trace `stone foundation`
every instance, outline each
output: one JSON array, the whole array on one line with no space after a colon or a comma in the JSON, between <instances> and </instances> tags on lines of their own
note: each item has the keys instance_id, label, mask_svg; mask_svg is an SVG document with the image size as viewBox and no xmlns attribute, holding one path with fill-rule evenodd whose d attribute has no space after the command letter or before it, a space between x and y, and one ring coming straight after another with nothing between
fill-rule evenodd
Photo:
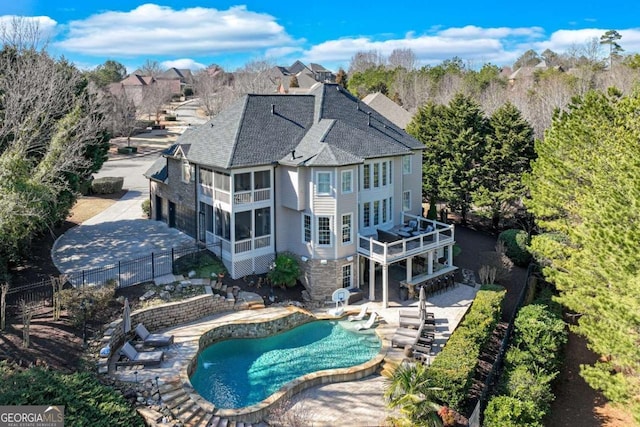
<instances>
[{"instance_id":1,"label":"stone foundation","mask_svg":"<svg viewBox=\"0 0 640 427\"><path fill-rule=\"evenodd\" d=\"M347 261L346 259L332 260L327 260L327 264L322 264L320 260L316 259L310 259L305 262L300 261L301 268L303 273L301 281L310 295L312 300L317 301L331 301L331 296L334 291L343 287L342 278L342 267L347 264L352 264L352 285L358 284L358 264L355 256L353 261Z\"/></svg>"}]
</instances>

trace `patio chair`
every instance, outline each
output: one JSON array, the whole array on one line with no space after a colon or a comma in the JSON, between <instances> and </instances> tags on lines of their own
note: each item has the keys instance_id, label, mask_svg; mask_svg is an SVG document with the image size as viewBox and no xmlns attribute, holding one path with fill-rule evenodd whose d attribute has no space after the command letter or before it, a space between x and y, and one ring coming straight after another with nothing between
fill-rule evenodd
<instances>
[{"instance_id":1,"label":"patio chair","mask_svg":"<svg viewBox=\"0 0 640 427\"><path fill-rule=\"evenodd\" d=\"M159 350L146 352L139 352L128 342L125 343L120 351L120 355L125 357L125 360L116 361L116 367L121 366L132 366L136 365L151 366L156 366L160 364L164 357L164 351Z\"/></svg>"},{"instance_id":2,"label":"patio chair","mask_svg":"<svg viewBox=\"0 0 640 427\"><path fill-rule=\"evenodd\" d=\"M362 320L365 318L368 307L368 303L366 303L361 306L361 308L360 312L356 315L349 315L348 318L349 321L357 321Z\"/></svg>"},{"instance_id":3,"label":"patio chair","mask_svg":"<svg viewBox=\"0 0 640 427\"><path fill-rule=\"evenodd\" d=\"M136 333L143 341L145 345L156 347L169 345L173 343L174 339L173 335L157 334L151 334L141 322L135 328Z\"/></svg>"},{"instance_id":4,"label":"patio chair","mask_svg":"<svg viewBox=\"0 0 640 427\"><path fill-rule=\"evenodd\" d=\"M369 319L364 323L356 326L355 329L357 330L370 329L373 325L375 323L377 316L377 314L374 310L370 315Z\"/></svg>"}]
</instances>

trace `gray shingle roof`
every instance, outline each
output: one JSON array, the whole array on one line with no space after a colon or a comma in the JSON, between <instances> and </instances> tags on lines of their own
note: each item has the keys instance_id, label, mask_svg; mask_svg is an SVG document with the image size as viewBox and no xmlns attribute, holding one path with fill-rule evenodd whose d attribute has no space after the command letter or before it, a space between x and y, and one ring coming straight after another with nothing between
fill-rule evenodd
<instances>
[{"instance_id":1,"label":"gray shingle roof","mask_svg":"<svg viewBox=\"0 0 640 427\"><path fill-rule=\"evenodd\" d=\"M168 177L167 164L167 159L164 157L159 157L150 167L143 175L147 178L161 182L165 182Z\"/></svg>"},{"instance_id":2,"label":"gray shingle roof","mask_svg":"<svg viewBox=\"0 0 640 427\"><path fill-rule=\"evenodd\" d=\"M408 154L412 150L423 149L424 145L406 133L380 114L335 84L322 84L312 90L309 95L276 94L262 95L247 95L207 123L191 130L180 137L178 143L191 145L187 156L189 160L196 163L225 169L270 164L274 162L314 165L339 165L360 163L367 158ZM296 159L291 160L291 153L296 150Z\"/></svg>"}]
</instances>

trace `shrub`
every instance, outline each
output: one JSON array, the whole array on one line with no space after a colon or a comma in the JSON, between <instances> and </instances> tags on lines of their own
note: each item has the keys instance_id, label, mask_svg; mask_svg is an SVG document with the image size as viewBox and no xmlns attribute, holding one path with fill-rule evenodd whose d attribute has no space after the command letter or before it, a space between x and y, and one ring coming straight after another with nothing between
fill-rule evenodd
<instances>
[{"instance_id":1,"label":"shrub","mask_svg":"<svg viewBox=\"0 0 640 427\"><path fill-rule=\"evenodd\" d=\"M194 92L192 88L190 87L185 87L183 91L183 95L186 97L193 96Z\"/></svg>"},{"instance_id":2,"label":"shrub","mask_svg":"<svg viewBox=\"0 0 640 427\"><path fill-rule=\"evenodd\" d=\"M67 309L72 323L76 326L82 325L85 319L92 319L96 320L96 316L107 313L106 309L114 298L116 287L115 280L102 286L88 287L81 289L75 288L65 289L60 292L61 305Z\"/></svg>"},{"instance_id":3,"label":"shrub","mask_svg":"<svg viewBox=\"0 0 640 427\"><path fill-rule=\"evenodd\" d=\"M91 187L92 192L96 194L113 194L121 191L123 187L124 179L123 177L103 177L101 178L97 178L93 180Z\"/></svg>"},{"instance_id":4,"label":"shrub","mask_svg":"<svg viewBox=\"0 0 640 427\"><path fill-rule=\"evenodd\" d=\"M533 402L519 399L515 397L507 396L497 396L490 400L484 413L484 427L542 427L543 425L539 420L539 411Z\"/></svg>"},{"instance_id":5,"label":"shrub","mask_svg":"<svg viewBox=\"0 0 640 427\"><path fill-rule=\"evenodd\" d=\"M208 278L212 277L212 274L216 276L221 273L226 273L226 269L223 263L214 254L207 250L196 252L178 258L174 263L174 270L176 274L182 274L187 276L190 271L196 271L196 277L204 278Z\"/></svg>"},{"instance_id":6,"label":"shrub","mask_svg":"<svg viewBox=\"0 0 640 427\"><path fill-rule=\"evenodd\" d=\"M466 398L474 377L481 349L492 334L501 316L501 304L505 294L504 287L493 285L481 287L476 296L473 303L464 318L449 339L443 349L433 363L428 371L428 377L432 380L432 384L442 389L433 393L440 401L459 411Z\"/></svg>"},{"instance_id":7,"label":"shrub","mask_svg":"<svg viewBox=\"0 0 640 427\"><path fill-rule=\"evenodd\" d=\"M144 426L143 421L120 393L109 387L103 385L91 374L85 372L66 375L40 367L36 367L23 371L3 369L3 374L0 378L0 405L65 405L65 426L92 426L96 427L121 426Z\"/></svg>"},{"instance_id":8,"label":"shrub","mask_svg":"<svg viewBox=\"0 0 640 427\"><path fill-rule=\"evenodd\" d=\"M506 249L506 254L517 266L527 266L533 258L527 247L528 243L528 235L525 231L516 229L509 229L500 233L497 240L504 242Z\"/></svg>"},{"instance_id":9,"label":"shrub","mask_svg":"<svg viewBox=\"0 0 640 427\"><path fill-rule=\"evenodd\" d=\"M137 147L129 146L122 146L124 147L119 147L117 148L117 152L120 154L128 154L137 153Z\"/></svg>"},{"instance_id":10,"label":"shrub","mask_svg":"<svg viewBox=\"0 0 640 427\"><path fill-rule=\"evenodd\" d=\"M519 360L518 363L524 363L530 366L536 366L549 372L553 372L559 368L562 362L560 354L567 340L566 325L562 319L550 312L546 305L532 304L522 308L515 320L515 332L512 346L523 351L525 360ZM511 363L509 356L506 361Z\"/></svg>"},{"instance_id":11,"label":"shrub","mask_svg":"<svg viewBox=\"0 0 640 427\"><path fill-rule=\"evenodd\" d=\"M165 117L165 121L176 121L177 119L175 115L166 115Z\"/></svg>"},{"instance_id":12,"label":"shrub","mask_svg":"<svg viewBox=\"0 0 640 427\"><path fill-rule=\"evenodd\" d=\"M297 280L300 275L300 267L296 257L294 255L287 253L281 253L276 257L273 269L268 273L268 277L273 284L283 287L292 287L296 285Z\"/></svg>"},{"instance_id":13,"label":"shrub","mask_svg":"<svg viewBox=\"0 0 640 427\"><path fill-rule=\"evenodd\" d=\"M150 199L146 199L142 202L141 206L143 213L146 218L150 218L151 216L151 204Z\"/></svg>"},{"instance_id":14,"label":"shrub","mask_svg":"<svg viewBox=\"0 0 640 427\"><path fill-rule=\"evenodd\" d=\"M511 396L515 396L522 400L534 402L545 413L548 411L550 403L553 400L554 396L551 390L551 382L557 377L557 372L552 374L547 373L543 370L530 367L526 365L519 365L510 371L505 373L504 389L507 395Z\"/></svg>"}]
</instances>

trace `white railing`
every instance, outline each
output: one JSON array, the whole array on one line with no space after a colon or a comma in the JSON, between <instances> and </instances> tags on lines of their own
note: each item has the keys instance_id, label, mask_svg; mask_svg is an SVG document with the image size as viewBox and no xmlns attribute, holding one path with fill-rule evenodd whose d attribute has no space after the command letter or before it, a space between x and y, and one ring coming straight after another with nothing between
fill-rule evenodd
<instances>
[{"instance_id":1,"label":"white railing","mask_svg":"<svg viewBox=\"0 0 640 427\"><path fill-rule=\"evenodd\" d=\"M245 191L235 192L233 198L235 205L262 201L269 200L271 196L271 188L265 189L260 189L252 191Z\"/></svg>"},{"instance_id":2,"label":"white railing","mask_svg":"<svg viewBox=\"0 0 640 427\"><path fill-rule=\"evenodd\" d=\"M215 200L228 204L230 203L230 193L219 190L214 190L215 196Z\"/></svg>"},{"instance_id":3,"label":"white railing","mask_svg":"<svg viewBox=\"0 0 640 427\"><path fill-rule=\"evenodd\" d=\"M240 204L244 204L253 202L252 201L252 195L251 191L247 191L245 192L235 192L234 195L234 203L235 205Z\"/></svg>"},{"instance_id":4,"label":"white railing","mask_svg":"<svg viewBox=\"0 0 640 427\"><path fill-rule=\"evenodd\" d=\"M270 246L271 238L270 234L269 236L263 236L255 238L254 243L254 249L258 249Z\"/></svg>"},{"instance_id":5,"label":"white railing","mask_svg":"<svg viewBox=\"0 0 640 427\"><path fill-rule=\"evenodd\" d=\"M260 201L269 200L271 196L271 192L269 188L265 189L259 189L254 191L254 201L256 202Z\"/></svg>"},{"instance_id":6,"label":"white railing","mask_svg":"<svg viewBox=\"0 0 640 427\"><path fill-rule=\"evenodd\" d=\"M427 221L435 227L435 231L424 231L418 230L418 235L404 238L400 236L396 235L398 240L391 242L385 242L379 241L372 236L365 236L358 234L358 252L373 259L378 262L386 264L435 249L442 248L451 244L454 242L454 226L422 218L425 222L425 230Z\"/></svg>"},{"instance_id":7,"label":"white railing","mask_svg":"<svg viewBox=\"0 0 640 427\"><path fill-rule=\"evenodd\" d=\"M252 239L246 239L248 240L244 240L235 242L235 249L234 253L239 253L246 252L252 250Z\"/></svg>"}]
</instances>

